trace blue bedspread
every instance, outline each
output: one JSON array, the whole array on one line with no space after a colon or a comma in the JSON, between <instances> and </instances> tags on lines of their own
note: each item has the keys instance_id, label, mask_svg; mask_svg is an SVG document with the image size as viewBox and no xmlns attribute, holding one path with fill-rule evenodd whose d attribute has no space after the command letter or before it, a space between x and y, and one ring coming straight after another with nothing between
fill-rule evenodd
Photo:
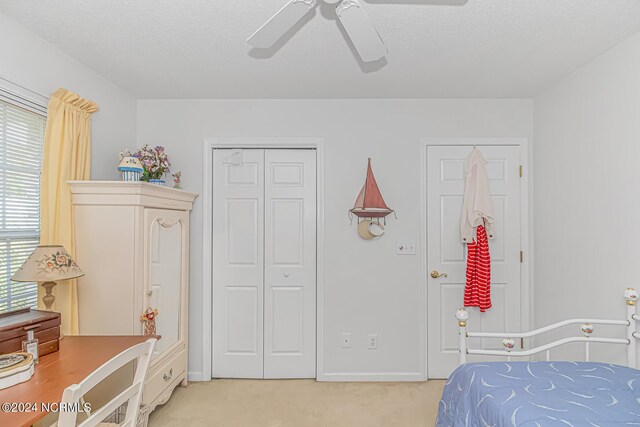
<instances>
[{"instance_id":1,"label":"blue bedspread","mask_svg":"<svg viewBox=\"0 0 640 427\"><path fill-rule=\"evenodd\" d=\"M454 371L447 382L439 405L437 427L459 426L480 427L520 426L524 427L569 426L580 427L584 426L613 427L640 425L640 371L631 368L608 364L588 362L493 362L489 363L470 363L461 366Z\"/></svg>"}]
</instances>

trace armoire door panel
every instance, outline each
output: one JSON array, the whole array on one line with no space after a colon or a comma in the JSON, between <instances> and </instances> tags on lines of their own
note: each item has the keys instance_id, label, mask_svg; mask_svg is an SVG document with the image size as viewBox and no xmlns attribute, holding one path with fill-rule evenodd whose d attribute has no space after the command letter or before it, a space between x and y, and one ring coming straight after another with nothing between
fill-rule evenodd
<instances>
[{"instance_id":1,"label":"armoire door panel","mask_svg":"<svg viewBox=\"0 0 640 427\"><path fill-rule=\"evenodd\" d=\"M145 209L145 225L150 243L148 249L149 269L148 284L146 288L148 302L147 306L159 310L156 319L156 332L163 337L155 346L153 356L154 358L159 356L185 338L181 336L182 310L182 283L186 274L186 266L183 265L182 246L185 231L184 224L187 218L185 214L179 211L173 211L154 209Z\"/></svg>"}]
</instances>

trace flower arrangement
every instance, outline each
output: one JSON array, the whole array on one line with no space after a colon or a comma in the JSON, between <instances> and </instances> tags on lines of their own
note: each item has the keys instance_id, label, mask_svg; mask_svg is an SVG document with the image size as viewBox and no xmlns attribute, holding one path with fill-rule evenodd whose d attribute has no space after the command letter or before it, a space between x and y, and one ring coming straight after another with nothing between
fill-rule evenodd
<instances>
[{"instance_id":1,"label":"flower arrangement","mask_svg":"<svg viewBox=\"0 0 640 427\"><path fill-rule=\"evenodd\" d=\"M124 157L135 157L139 159L143 167L142 181L161 180L164 175L170 173L170 168L171 164L168 156L165 151L164 147L160 146L152 148L147 144L132 153L127 149L119 153L121 162Z\"/></svg>"}]
</instances>

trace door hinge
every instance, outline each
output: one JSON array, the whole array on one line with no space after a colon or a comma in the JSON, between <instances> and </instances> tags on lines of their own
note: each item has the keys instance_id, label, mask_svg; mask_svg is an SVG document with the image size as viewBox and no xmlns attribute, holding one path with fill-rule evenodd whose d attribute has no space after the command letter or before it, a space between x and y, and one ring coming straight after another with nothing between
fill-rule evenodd
<instances>
[{"instance_id":1,"label":"door hinge","mask_svg":"<svg viewBox=\"0 0 640 427\"><path fill-rule=\"evenodd\" d=\"M524 255L523 251L520 251L520 261L522 264L524 259Z\"/></svg>"},{"instance_id":2,"label":"door hinge","mask_svg":"<svg viewBox=\"0 0 640 427\"><path fill-rule=\"evenodd\" d=\"M523 177L523 167L521 164L519 167L519 176L522 177Z\"/></svg>"},{"instance_id":3,"label":"door hinge","mask_svg":"<svg viewBox=\"0 0 640 427\"><path fill-rule=\"evenodd\" d=\"M524 339L522 336L520 339L520 343L521 349L524 349Z\"/></svg>"}]
</instances>

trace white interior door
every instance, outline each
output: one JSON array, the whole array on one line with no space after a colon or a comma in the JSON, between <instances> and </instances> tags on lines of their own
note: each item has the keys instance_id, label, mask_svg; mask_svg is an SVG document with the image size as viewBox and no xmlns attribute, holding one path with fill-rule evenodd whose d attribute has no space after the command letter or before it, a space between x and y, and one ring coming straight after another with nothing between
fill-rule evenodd
<instances>
[{"instance_id":1,"label":"white interior door","mask_svg":"<svg viewBox=\"0 0 640 427\"><path fill-rule=\"evenodd\" d=\"M448 276L437 278L428 277L428 378L446 378L458 364L458 329L454 311L463 306L466 266L466 248L460 240L460 222L463 204L465 160L472 150L473 146L428 146L427 151L427 264L429 272L435 270ZM478 308L467 308L470 315L468 326L470 331L521 331L520 226L520 148L516 146L480 146L479 148L488 162L486 166L492 198L495 221L494 238L489 241L491 260L491 295L493 306L484 313L480 313ZM501 341L488 339L478 340L469 339L469 347L502 349ZM470 356L469 361L479 360Z\"/></svg>"},{"instance_id":2,"label":"white interior door","mask_svg":"<svg viewBox=\"0 0 640 427\"><path fill-rule=\"evenodd\" d=\"M264 276L264 150L245 150L242 154L242 164L234 166L227 163L232 150L214 150L213 185L213 284L213 377L263 378L263 310Z\"/></svg>"},{"instance_id":3,"label":"white interior door","mask_svg":"<svg viewBox=\"0 0 640 427\"><path fill-rule=\"evenodd\" d=\"M214 150L213 193L213 285L214 311L213 364L213 377L254 378L315 378L316 258L316 168L315 150L272 150L246 149L233 158L233 150Z\"/></svg>"},{"instance_id":4,"label":"white interior door","mask_svg":"<svg viewBox=\"0 0 640 427\"><path fill-rule=\"evenodd\" d=\"M315 150L265 150L265 262L264 374L264 378L315 378L316 336L316 167Z\"/></svg>"}]
</instances>

